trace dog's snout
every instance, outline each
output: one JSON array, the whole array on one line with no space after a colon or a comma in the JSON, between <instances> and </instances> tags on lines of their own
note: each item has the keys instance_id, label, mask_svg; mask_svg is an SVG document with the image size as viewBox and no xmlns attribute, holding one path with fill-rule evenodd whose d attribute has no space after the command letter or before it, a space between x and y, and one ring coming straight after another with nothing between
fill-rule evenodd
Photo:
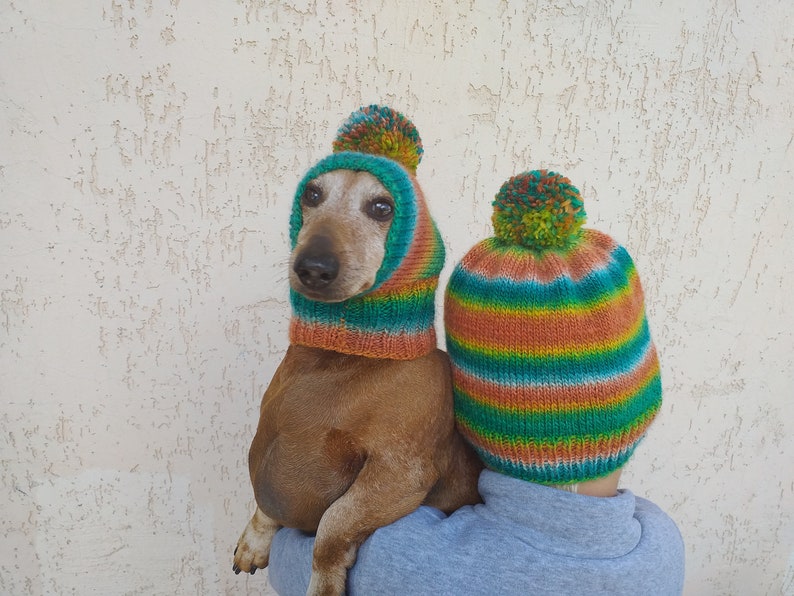
<instances>
[{"instance_id":1,"label":"dog's snout","mask_svg":"<svg viewBox=\"0 0 794 596\"><path fill-rule=\"evenodd\" d=\"M332 250L330 238L323 236L318 236L298 255L294 262L293 269L298 278L303 285L312 289L322 289L335 280L339 272L339 260Z\"/></svg>"},{"instance_id":2,"label":"dog's snout","mask_svg":"<svg viewBox=\"0 0 794 596\"><path fill-rule=\"evenodd\" d=\"M304 256L297 260L294 266L294 270L303 285L313 289L319 289L328 285L337 277L339 269L338 259L333 254L321 254L317 255L310 255Z\"/></svg>"}]
</instances>

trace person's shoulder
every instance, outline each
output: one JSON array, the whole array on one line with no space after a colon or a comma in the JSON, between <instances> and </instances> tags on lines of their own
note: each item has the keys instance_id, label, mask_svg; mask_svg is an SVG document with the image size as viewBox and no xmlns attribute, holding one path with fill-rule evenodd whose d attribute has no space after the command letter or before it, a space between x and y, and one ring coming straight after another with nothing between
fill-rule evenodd
<instances>
[{"instance_id":1,"label":"person's shoulder","mask_svg":"<svg viewBox=\"0 0 794 596\"><path fill-rule=\"evenodd\" d=\"M643 526L651 524L663 528L675 529L678 532L677 526L671 516L658 505L647 498L641 497L635 495L635 516Z\"/></svg>"},{"instance_id":2,"label":"person's shoulder","mask_svg":"<svg viewBox=\"0 0 794 596\"><path fill-rule=\"evenodd\" d=\"M673 594L678 595L682 594L685 571L685 547L682 535L677 525L671 516L657 504L646 498L635 496L635 506L634 517L640 525L640 541L632 553L633 559L643 570L640 576L646 581L651 579L659 594Z\"/></svg>"},{"instance_id":3,"label":"person's shoulder","mask_svg":"<svg viewBox=\"0 0 794 596\"><path fill-rule=\"evenodd\" d=\"M636 501L635 512L635 517L641 525L643 539L650 547L659 552L665 553L669 559L679 562L682 568L685 555L685 548L682 535L676 523L671 516L655 503L645 498L635 497Z\"/></svg>"}]
</instances>

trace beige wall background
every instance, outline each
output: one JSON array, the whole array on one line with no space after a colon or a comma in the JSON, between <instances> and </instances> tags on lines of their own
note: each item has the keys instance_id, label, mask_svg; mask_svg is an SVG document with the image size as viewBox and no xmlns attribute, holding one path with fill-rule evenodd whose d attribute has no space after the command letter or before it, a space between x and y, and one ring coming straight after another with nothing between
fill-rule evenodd
<instances>
[{"instance_id":1,"label":"beige wall background","mask_svg":"<svg viewBox=\"0 0 794 596\"><path fill-rule=\"evenodd\" d=\"M306 168L328 153L336 127L360 104L387 102L413 118L427 150L417 173L449 249L444 284L455 260L490 231L490 201L505 178L539 166L562 171L582 190L592 226L608 232L630 248L643 278L652 330L663 360L664 409L626 473L624 485L662 505L679 524L687 546L687 594L794 594L794 202L794 5L788 0L686 0L397 2L377 1L1 0L0 5L0 485L0 594L269 594L265 573L245 578L231 573L231 551L254 506L245 463L260 397L287 345L287 220L294 187Z\"/></svg>"}]
</instances>

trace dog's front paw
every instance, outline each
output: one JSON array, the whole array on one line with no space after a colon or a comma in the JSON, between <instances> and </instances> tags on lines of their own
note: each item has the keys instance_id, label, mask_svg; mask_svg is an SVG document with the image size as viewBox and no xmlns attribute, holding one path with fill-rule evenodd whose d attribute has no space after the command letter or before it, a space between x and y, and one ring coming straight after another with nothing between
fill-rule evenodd
<instances>
[{"instance_id":1,"label":"dog's front paw","mask_svg":"<svg viewBox=\"0 0 794 596\"><path fill-rule=\"evenodd\" d=\"M268 564L271 541L279 526L257 509L257 510L240 537L234 552L233 570L237 575L242 571L247 573L254 574L256 570L265 568Z\"/></svg>"}]
</instances>

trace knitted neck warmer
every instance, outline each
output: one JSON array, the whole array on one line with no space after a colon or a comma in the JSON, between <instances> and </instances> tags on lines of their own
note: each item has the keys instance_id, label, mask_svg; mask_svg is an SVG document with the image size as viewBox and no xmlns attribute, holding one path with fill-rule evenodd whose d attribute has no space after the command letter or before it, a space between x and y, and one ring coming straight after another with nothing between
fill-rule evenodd
<instances>
[{"instance_id":1,"label":"knitted neck warmer","mask_svg":"<svg viewBox=\"0 0 794 596\"><path fill-rule=\"evenodd\" d=\"M626 463L657 413L662 399L659 363L646 318L641 283L629 254L610 237L594 230L580 230L585 215L576 189L555 173L530 172L510 180L497 196L494 226L498 236L477 244L454 269L446 292L445 317L448 350L452 364L456 416L460 430L489 468L517 478L545 484L570 484L606 476Z\"/></svg>"},{"instance_id":2,"label":"knitted neck warmer","mask_svg":"<svg viewBox=\"0 0 794 596\"><path fill-rule=\"evenodd\" d=\"M443 242L426 206L424 198L414 176L400 163L386 156L342 150L322 160L309 171L300 183L295 196L290 224L291 241L293 249L302 224L300 198L308 182L326 172L338 169L366 171L378 178L395 200L395 213L387 236L385 257L372 288L343 302L327 303L312 300L290 289L292 312L289 334L291 343L361 356L402 360L416 358L436 349L434 322L436 289L445 254Z\"/></svg>"}]
</instances>

